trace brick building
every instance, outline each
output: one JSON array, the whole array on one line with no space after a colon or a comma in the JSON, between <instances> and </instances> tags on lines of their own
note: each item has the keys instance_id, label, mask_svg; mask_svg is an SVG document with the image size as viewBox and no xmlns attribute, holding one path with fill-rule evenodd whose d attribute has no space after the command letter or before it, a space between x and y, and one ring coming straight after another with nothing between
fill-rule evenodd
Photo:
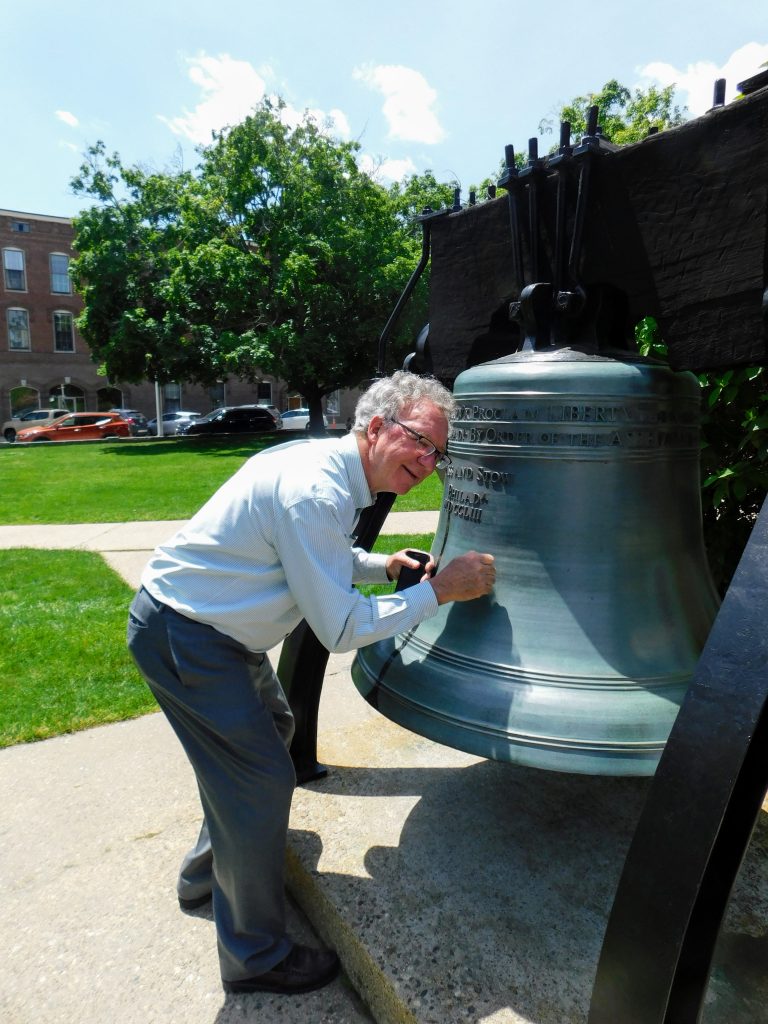
<instances>
[{"instance_id":1,"label":"brick building","mask_svg":"<svg viewBox=\"0 0 768 1024\"><path fill-rule=\"evenodd\" d=\"M284 383L266 375L258 384L232 378L208 389L183 382L164 385L159 397L151 381L136 385L110 381L99 375L88 347L78 332L74 322L84 305L72 288L67 268L72 257L73 224L70 219L0 209L0 254L2 261L2 280L0 284L0 322L4 336L0 342L0 422L30 408L66 407L74 411L99 411L117 407L136 408L151 418L156 415L158 396L165 410L190 409L205 413L218 406L253 403L272 404L281 409L302 405L300 396L289 392ZM328 398L328 412L343 422L354 409L355 394L345 392Z\"/></svg>"}]
</instances>

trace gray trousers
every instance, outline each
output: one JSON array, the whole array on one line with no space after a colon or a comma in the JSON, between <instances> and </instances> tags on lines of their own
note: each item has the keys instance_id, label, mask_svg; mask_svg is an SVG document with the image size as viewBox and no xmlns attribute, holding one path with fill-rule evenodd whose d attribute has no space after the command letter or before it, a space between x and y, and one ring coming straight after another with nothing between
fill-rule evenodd
<instances>
[{"instance_id":1,"label":"gray trousers","mask_svg":"<svg viewBox=\"0 0 768 1024\"><path fill-rule=\"evenodd\" d=\"M137 665L177 735L195 771L205 820L197 843L183 861L178 894L192 898L211 890L222 978L230 982L268 971L285 957L293 945L285 931L284 856L290 807L296 773L287 748L293 734L293 716L267 656L253 653L210 626L193 621L156 600L142 587L131 605L128 627L128 646Z\"/></svg>"}]
</instances>

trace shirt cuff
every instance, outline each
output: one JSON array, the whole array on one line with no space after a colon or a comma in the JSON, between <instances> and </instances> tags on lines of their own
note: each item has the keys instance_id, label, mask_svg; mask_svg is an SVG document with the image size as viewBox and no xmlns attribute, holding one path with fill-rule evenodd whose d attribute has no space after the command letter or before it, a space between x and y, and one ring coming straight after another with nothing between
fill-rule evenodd
<instances>
[{"instance_id":1,"label":"shirt cuff","mask_svg":"<svg viewBox=\"0 0 768 1024\"><path fill-rule=\"evenodd\" d=\"M377 554L366 553L364 557L359 559L360 566L364 568L365 578L364 582L369 583L384 583L391 582L387 576L386 567L387 561L389 556L385 554Z\"/></svg>"},{"instance_id":2,"label":"shirt cuff","mask_svg":"<svg viewBox=\"0 0 768 1024\"><path fill-rule=\"evenodd\" d=\"M398 592L400 596L406 597L408 605L416 614L418 622L435 615L439 607L435 592L429 581L426 580Z\"/></svg>"}]
</instances>

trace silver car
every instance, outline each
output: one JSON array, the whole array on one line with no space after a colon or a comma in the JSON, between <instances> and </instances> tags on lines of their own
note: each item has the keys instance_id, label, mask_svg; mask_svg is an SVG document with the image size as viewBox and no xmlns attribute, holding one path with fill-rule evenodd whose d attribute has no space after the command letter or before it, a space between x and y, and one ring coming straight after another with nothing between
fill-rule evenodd
<instances>
[{"instance_id":1,"label":"silver car","mask_svg":"<svg viewBox=\"0 0 768 1024\"><path fill-rule=\"evenodd\" d=\"M283 430L300 430L305 431L309 429L310 410L307 408L294 409L286 410L280 413ZM327 416L323 415L324 426L328 428L328 421Z\"/></svg>"},{"instance_id":2,"label":"silver car","mask_svg":"<svg viewBox=\"0 0 768 1024\"><path fill-rule=\"evenodd\" d=\"M72 411L63 407L56 409L31 409L18 416L4 422L2 428L3 437L9 443L13 443L19 430L37 426L46 426L63 416L67 415Z\"/></svg>"},{"instance_id":3,"label":"silver car","mask_svg":"<svg viewBox=\"0 0 768 1024\"><path fill-rule=\"evenodd\" d=\"M182 428L202 416L201 412L186 410L178 410L176 411L163 413L162 417L163 435L166 436L176 435L180 433ZM148 421L149 430L152 435L158 435L158 422L156 417Z\"/></svg>"}]
</instances>

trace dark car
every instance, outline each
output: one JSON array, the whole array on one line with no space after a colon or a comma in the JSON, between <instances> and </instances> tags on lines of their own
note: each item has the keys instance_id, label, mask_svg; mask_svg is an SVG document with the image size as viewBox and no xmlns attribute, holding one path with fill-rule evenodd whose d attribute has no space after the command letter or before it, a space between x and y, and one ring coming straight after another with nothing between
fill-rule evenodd
<instances>
[{"instance_id":1,"label":"dark car","mask_svg":"<svg viewBox=\"0 0 768 1024\"><path fill-rule=\"evenodd\" d=\"M254 405L223 407L215 410L205 416L190 423L179 432L185 436L236 433L253 433L274 431L279 428L274 416L267 408Z\"/></svg>"},{"instance_id":2,"label":"dark car","mask_svg":"<svg viewBox=\"0 0 768 1024\"><path fill-rule=\"evenodd\" d=\"M149 425L146 416L137 410L122 408L113 408L109 411L119 414L130 426L132 436L148 436L150 433Z\"/></svg>"}]
</instances>

